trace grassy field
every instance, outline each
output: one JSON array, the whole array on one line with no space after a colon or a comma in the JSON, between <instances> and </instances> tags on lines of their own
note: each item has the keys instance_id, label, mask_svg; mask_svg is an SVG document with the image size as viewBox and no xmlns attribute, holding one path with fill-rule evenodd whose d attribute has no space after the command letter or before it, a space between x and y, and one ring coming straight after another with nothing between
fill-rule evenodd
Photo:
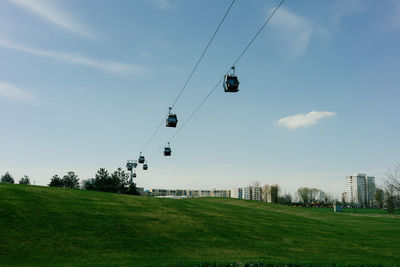
<instances>
[{"instance_id":1,"label":"grassy field","mask_svg":"<svg viewBox=\"0 0 400 267\"><path fill-rule=\"evenodd\" d=\"M180 200L151 198L96 192L32 186L0 184L0 266L15 265L73 265L174 265L181 263L187 266L206 262L217 263L248 262L288 263L304 263L327 264L331 263L376 264L392 265L400 262L400 217L375 214L358 214L344 213L336 214L326 209L295 208L251 201L217 198L204 198Z\"/></svg>"}]
</instances>

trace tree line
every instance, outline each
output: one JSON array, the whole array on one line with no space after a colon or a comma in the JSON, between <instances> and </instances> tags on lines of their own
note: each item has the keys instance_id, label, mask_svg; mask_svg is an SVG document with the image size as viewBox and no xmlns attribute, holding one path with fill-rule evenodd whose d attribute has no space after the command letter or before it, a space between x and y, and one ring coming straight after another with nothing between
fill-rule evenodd
<instances>
[{"instance_id":1,"label":"tree line","mask_svg":"<svg viewBox=\"0 0 400 267\"><path fill-rule=\"evenodd\" d=\"M126 172L119 168L115 171L113 173L109 173L106 169L100 168L96 173L94 178L90 178L82 181L81 185L80 185L78 176L72 171L69 172L61 178L57 175L53 176L48 186L53 187L72 188L95 191L99 191L116 193L136 195L140 195L134 182L130 183L129 178L129 173Z\"/></svg>"},{"instance_id":2,"label":"tree line","mask_svg":"<svg viewBox=\"0 0 400 267\"><path fill-rule=\"evenodd\" d=\"M388 169L388 171L386 175L385 184L385 202L387 210L389 213L393 213L395 208L399 208L400 206L400 163L396 163L398 164L394 164L392 168Z\"/></svg>"},{"instance_id":3,"label":"tree line","mask_svg":"<svg viewBox=\"0 0 400 267\"><path fill-rule=\"evenodd\" d=\"M129 181L130 174L119 168L112 173L108 172L105 168L100 168L96 173L94 178L91 178L84 180L83 179L81 184L78 176L75 172L71 171L67 172L68 173L61 177L58 175L53 175L48 186L51 187L70 188L87 190L108 192L135 195L139 195L139 192L137 188L135 183ZM1 183L15 183L13 176L8 172L1 176ZM31 184L29 176L25 175L19 180L19 184Z\"/></svg>"},{"instance_id":4,"label":"tree line","mask_svg":"<svg viewBox=\"0 0 400 267\"><path fill-rule=\"evenodd\" d=\"M5 174L1 176L1 180L0 181L3 183L10 183L14 184L15 181L14 180L13 176L8 172L5 173ZM29 176L25 175L22 177L21 177L18 183L21 184L30 184L30 180Z\"/></svg>"}]
</instances>

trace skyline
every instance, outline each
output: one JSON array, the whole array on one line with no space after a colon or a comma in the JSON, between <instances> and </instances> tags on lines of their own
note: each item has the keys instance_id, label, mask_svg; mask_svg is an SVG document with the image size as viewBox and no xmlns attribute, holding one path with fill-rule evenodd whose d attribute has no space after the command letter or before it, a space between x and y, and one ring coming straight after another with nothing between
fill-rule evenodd
<instances>
[{"instance_id":1,"label":"skyline","mask_svg":"<svg viewBox=\"0 0 400 267\"><path fill-rule=\"evenodd\" d=\"M393 1L383 1L379 4L371 1L303 2L286 0L237 66L240 90L236 95L223 94L222 84L171 144L172 158L162 158L162 152L149 163L149 172L139 171L136 181L140 188L219 188L243 186L257 180L262 183L277 184L291 192L302 186L312 186L337 195L344 191L346 176L358 172L372 174L380 182L387 168L399 160L400 145L397 141L399 107L397 106L399 78L396 71L399 66L400 3ZM231 1L212 2L207 0L196 2L170 1L118 1L114 2L100 1L95 6L77 1L45 1L9 0L0 3L0 106L2 131L0 141L0 173L8 171L17 179L27 173L37 184L46 185L54 174L62 175L70 170L75 171L81 180L93 177L97 169L104 167L110 170L125 166L126 160L137 159L140 151L164 116ZM175 109L180 125L204 97L261 25L278 1L254 1L250 3L237 0ZM163 127L149 147L145 155L153 155L175 132Z\"/></svg>"}]
</instances>

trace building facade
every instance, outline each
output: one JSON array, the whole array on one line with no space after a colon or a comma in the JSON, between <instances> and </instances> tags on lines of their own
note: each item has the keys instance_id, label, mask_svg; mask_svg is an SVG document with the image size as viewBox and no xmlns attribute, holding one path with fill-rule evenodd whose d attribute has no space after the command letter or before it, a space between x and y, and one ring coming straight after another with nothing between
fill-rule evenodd
<instances>
[{"instance_id":1,"label":"building facade","mask_svg":"<svg viewBox=\"0 0 400 267\"><path fill-rule=\"evenodd\" d=\"M231 197L233 198L242 199L243 197L243 188L233 188L231 191Z\"/></svg>"},{"instance_id":2,"label":"building facade","mask_svg":"<svg viewBox=\"0 0 400 267\"><path fill-rule=\"evenodd\" d=\"M148 194L150 196L156 196L154 197L163 196L169 196L190 197L229 197L232 195L231 194L230 190L216 190L218 189L210 190L200 190L174 189L151 189Z\"/></svg>"},{"instance_id":3,"label":"building facade","mask_svg":"<svg viewBox=\"0 0 400 267\"><path fill-rule=\"evenodd\" d=\"M357 173L354 175L346 177L346 184L345 201L350 204L360 207L366 207L370 206L372 207L374 199L374 195L376 191L375 180L374 176L368 176L365 174Z\"/></svg>"}]
</instances>

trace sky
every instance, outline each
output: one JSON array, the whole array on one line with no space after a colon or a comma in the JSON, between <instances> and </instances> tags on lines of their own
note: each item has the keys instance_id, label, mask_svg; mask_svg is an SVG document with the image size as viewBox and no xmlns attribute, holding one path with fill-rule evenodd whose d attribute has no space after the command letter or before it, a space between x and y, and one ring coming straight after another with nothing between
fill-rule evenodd
<instances>
[{"instance_id":1,"label":"sky","mask_svg":"<svg viewBox=\"0 0 400 267\"><path fill-rule=\"evenodd\" d=\"M311 1L286 0L235 67L241 87L238 93L223 93L222 83L171 142L172 157L163 157L161 150L178 129L163 126L143 153L148 159L149 171L137 170L137 185L146 188L228 189L248 185L258 180L261 184L279 184L283 191L292 192L302 186L319 188L336 196L345 191L345 176L360 172L375 176L378 184L382 184L387 168L400 160L399 125L400 2L394 0L372 1L365 0ZM0 8L0 175L8 171L17 179L27 174L37 185L47 185L54 174L62 176L68 171L75 171L81 180L93 177L100 167L112 171L126 165L126 160L136 159L168 111L230 4L231 0L210 1L144 0L87 1L69 0L2 0ZM236 0L215 38L175 107L179 127L231 66L279 2L275 0Z\"/></svg>"}]
</instances>

